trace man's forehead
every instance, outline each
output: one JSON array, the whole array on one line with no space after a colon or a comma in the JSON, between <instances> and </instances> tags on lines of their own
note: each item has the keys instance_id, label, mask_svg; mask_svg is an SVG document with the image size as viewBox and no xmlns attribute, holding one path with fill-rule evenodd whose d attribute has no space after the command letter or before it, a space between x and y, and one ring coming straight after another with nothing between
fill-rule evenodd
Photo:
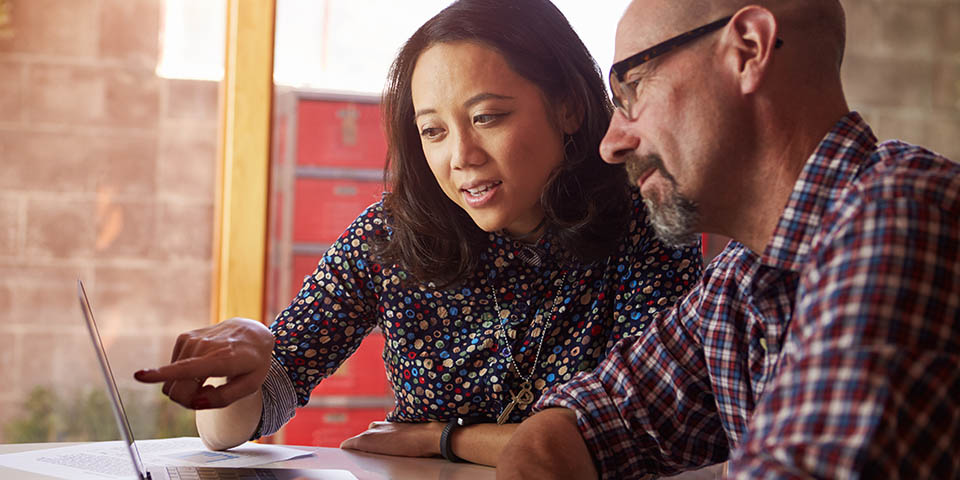
<instances>
[{"instance_id":1,"label":"man's forehead","mask_svg":"<svg viewBox=\"0 0 960 480\"><path fill-rule=\"evenodd\" d=\"M634 0L627 8L617 26L615 38L615 62L662 41L666 32L671 31L671 26L676 24L677 20L673 14L674 8L665 2L654 0Z\"/></svg>"},{"instance_id":2,"label":"man's forehead","mask_svg":"<svg viewBox=\"0 0 960 480\"><path fill-rule=\"evenodd\" d=\"M618 24L615 39L615 62L709 21L716 20L711 16L720 16L713 11L736 11L735 4L742 0L634 0L628 6Z\"/></svg>"}]
</instances>

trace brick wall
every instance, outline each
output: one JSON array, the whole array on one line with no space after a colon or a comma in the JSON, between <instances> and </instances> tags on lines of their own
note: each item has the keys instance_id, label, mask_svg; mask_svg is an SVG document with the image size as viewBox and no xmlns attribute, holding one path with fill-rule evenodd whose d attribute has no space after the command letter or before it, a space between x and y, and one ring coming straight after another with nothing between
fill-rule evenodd
<instances>
[{"instance_id":1,"label":"brick wall","mask_svg":"<svg viewBox=\"0 0 960 480\"><path fill-rule=\"evenodd\" d=\"M847 14L848 36L847 51L843 72L848 101L851 107L861 112L881 139L898 138L930 148L960 162L960 0L841 0Z\"/></svg>"},{"instance_id":2,"label":"brick wall","mask_svg":"<svg viewBox=\"0 0 960 480\"><path fill-rule=\"evenodd\" d=\"M176 333L208 323L217 123L217 83L157 78L161 0L12 0L11 23L0 31L0 366L0 426L15 413L24 394L35 386L54 386L65 396L79 388L101 385L75 296L76 278L84 279L121 387L155 392L127 381L136 369L166 361Z\"/></svg>"}]
</instances>

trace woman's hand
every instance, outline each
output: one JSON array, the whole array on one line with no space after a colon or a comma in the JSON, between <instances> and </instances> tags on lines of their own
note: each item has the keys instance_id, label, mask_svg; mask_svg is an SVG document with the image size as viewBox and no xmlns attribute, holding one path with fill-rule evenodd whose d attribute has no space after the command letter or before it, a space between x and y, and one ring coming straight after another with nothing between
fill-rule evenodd
<instances>
[{"instance_id":1,"label":"woman's hand","mask_svg":"<svg viewBox=\"0 0 960 480\"><path fill-rule=\"evenodd\" d=\"M418 457L435 456L440 455L440 439L446 422L408 423L372 422L367 431L344 441L340 447L390 455ZM519 424L505 424L485 423L456 428L451 435L451 446L454 453L463 460L483 465L496 466L497 459Z\"/></svg>"},{"instance_id":2,"label":"woman's hand","mask_svg":"<svg viewBox=\"0 0 960 480\"><path fill-rule=\"evenodd\" d=\"M426 457L440 455L440 438L446 423L438 422L414 423L397 423L384 421L371 423L367 431L343 441L339 448L360 450L374 453L400 456L417 457Z\"/></svg>"},{"instance_id":3,"label":"woman's hand","mask_svg":"<svg viewBox=\"0 0 960 480\"><path fill-rule=\"evenodd\" d=\"M222 408L259 390L268 372L275 340L269 329L258 321L241 318L232 318L221 323L181 334L175 344L170 364L154 369L141 370L135 373L135 379L147 383L163 383L162 391L172 400L188 408L195 409ZM227 382L219 386L203 385L207 377L227 377Z\"/></svg>"}]
</instances>

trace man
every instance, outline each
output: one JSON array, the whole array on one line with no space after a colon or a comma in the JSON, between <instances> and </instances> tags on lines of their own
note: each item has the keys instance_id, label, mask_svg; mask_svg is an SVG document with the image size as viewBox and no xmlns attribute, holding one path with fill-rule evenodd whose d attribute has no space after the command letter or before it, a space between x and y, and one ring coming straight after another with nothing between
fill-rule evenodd
<instances>
[{"instance_id":1,"label":"man","mask_svg":"<svg viewBox=\"0 0 960 480\"><path fill-rule=\"evenodd\" d=\"M861 117L847 108L839 78L844 42L844 13L836 0L634 0L618 25L611 85L618 108L600 151L608 162L623 162L641 190L660 235L679 244L703 231L724 234L734 239L706 270L701 284L638 337L622 340L598 368L546 393L538 406L542 411L522 424L502 454L497 478L637 478L670 474L728 460L728 473L733 477L904 478L960 478L960 167L932 152L897 141L879 144Z\"/></svg>"}]
</instances>

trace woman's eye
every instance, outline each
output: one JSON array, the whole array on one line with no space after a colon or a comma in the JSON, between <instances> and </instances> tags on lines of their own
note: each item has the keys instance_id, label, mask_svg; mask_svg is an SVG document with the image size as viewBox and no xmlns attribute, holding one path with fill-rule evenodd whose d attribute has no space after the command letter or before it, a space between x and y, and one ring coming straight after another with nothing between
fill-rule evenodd
<instances>
[{"instance_id":1,"label":"woman's eye","mask_svg":"<svg viewBox=\"0 0 960 480\"><path fill-rule=\"evenodd\" d=\"M494 122L507 114L478 114L473 117L474 124L481 125L485 125Z\"/></svg>"},{"instance_id":2,"label":"woman's eye","mask_svg":"<svg viewBox=\"0 0 960 480\"><path fill-rule=\"evenodd\" d=\"M440 128L432 127L425 127L420 130L420 135L424 138L431 139L436 138L442 134L442 130Z\"/></svg>"}]
</instances>

